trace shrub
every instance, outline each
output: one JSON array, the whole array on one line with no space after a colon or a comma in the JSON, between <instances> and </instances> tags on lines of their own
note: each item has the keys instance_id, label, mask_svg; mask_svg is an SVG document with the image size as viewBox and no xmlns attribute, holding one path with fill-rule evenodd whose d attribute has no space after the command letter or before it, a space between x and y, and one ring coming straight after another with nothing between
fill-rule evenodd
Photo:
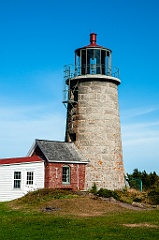
<instances>
[{"instance_id":1,"label":"shrub","mask_svg":"<svg viewBox=\"0 0 159 240\"><path fill-rule=\"evenodd\" d=\"M107 198L112 197L116 199L117 200L121 199L120 198L117 192L106 189L101 188L101 189L98 190L97 193L98 196Z\"/></svg>"},{"instance_id":2,"label":"shrub","mask_svg":"<svg viewBox=\"0 0 159 240\"><path fill-rule=\"evenodd\" d=\"M159 204L159 190L151 190L148 194L148 199L150 204Z\"/></svg>"},{"instance_id":3,"label":"shrub","mask_svg":"<svg viewBox=\"0 0 159 240\"><path fill-rule=\"evenodd\" d=\"M94 183L91 190L90 191L91 193L96 194L97 194L97 187L95 183Z\"/></svg>"},{"instance_id":4,"label":"shrub","mask_svg":"<svg viewBox=\"0 0 159 240\"><path fill-rule=\"evenodd\" d=\"M134 202L138 202L141 203L142 201L142 199L138 197L137 197L133 199Z\"/></svg>"}]
</instances>

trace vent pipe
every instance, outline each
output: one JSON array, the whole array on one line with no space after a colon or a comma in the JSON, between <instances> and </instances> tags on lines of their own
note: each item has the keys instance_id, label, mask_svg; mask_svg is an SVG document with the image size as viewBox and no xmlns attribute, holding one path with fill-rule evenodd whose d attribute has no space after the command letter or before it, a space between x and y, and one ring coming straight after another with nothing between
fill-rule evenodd
<instances>
[{"instance_id":1,"label":"vent pipe","mask_svg":"<svg viewBox=\"0 0 159 240\"><path fill-rule=\"evenodd\" d=\"M96 38L97 34L95 33L91 33L90 36L90 41L91 45L96 45Z\"/></svg>"}]
</instances>

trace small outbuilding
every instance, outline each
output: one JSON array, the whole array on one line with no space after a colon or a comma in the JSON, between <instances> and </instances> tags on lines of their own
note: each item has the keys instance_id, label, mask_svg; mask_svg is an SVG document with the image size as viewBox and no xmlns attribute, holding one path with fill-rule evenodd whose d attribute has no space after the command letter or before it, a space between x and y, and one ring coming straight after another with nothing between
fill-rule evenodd
<instances>
[{"instance_id":1,"label":"small outbuilding","mask_svg":"<svg viewBox=\"0 0 159 240\"><path fill-rule=\"evenodd\" d=\"M44 183L45 188L58 188L65 189L80 190L84 190L85 186L85 173L86 165L89 161L87 159L83 157L79 150L74 143L70 142L51 141L47 140L35 140L34 144L30 150L28 156L38 156L42 159L44 160L45 164L45 185Z\"/></svg>"},{"instance_id":2,"label":"small outbuilding","mask_svg":"<svg viewBox=\"0 0 159 240\"><path fill-rule=\"evenodd\" d=\"M88 160L83 157L78 149L74 143L44 140L35 140L35 142L31 148L29 152L27 157L16 158L12 158L0 159L0 201L8 201L19 198L31 191L43 188L65 189L80 190L85 190L85 171Z\"/></svg>"}]
</instances>

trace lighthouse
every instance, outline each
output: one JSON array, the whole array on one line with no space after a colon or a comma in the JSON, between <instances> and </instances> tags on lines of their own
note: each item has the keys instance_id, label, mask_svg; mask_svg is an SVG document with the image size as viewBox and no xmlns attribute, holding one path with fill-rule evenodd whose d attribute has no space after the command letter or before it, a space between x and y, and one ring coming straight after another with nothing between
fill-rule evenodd
<instances>
[{"instance_id":1,"label":"lighthouse","mask_svg":"<svg viewBox=\"0 0 159 240\"><path fill-rule=\"evenodd\" d=\"M67 109L66 129L65 142L73 142L81 152L89 161L86 167L85 182L85 190L90 190L95 183L98 188L104 188L112 190L118 189L122 189L125 187L122 149L121 132L118 98L118 87L120 83L119 74L119 69L112 66L112 51L109 49L102 46L98 45L96 41L97 37L97 33L90 33L90 44L75 50L75 61L74 65L66 65L64 72L65 89L64 90L64 98L63 102Z\"/></svg>"}]
</instances>

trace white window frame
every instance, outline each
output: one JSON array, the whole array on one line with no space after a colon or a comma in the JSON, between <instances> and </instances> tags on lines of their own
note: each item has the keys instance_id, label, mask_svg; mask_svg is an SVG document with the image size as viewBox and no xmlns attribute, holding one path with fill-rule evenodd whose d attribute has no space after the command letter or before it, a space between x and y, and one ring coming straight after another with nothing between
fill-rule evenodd
<instances>
[{"instance_id":1,"label":"white window frame","mask_svg":"<svg viewBox=\"0 0 159 240\"><path fill-rule=\"evenodd\" d=\"M14 177L13 184L13 188L16 189L21 189L22 177L22 172L17 170L15 171L14 172L13 179ZM17 177L16 175L17 173Z\"/></svg>"},{"instance_id":2,"label":"white window frame","mask_svg":"<svg viewBox=\"0 0 159 240\"><path fill-rule=\"evenodd\" d=\"M26 184L27 186L34 185L34 171L26 171ZM30 177L29 175L30 173Z\"/></svg>"},{"instance_id":3,"label":"white window frame","mask_svg":"<svg viewBox=\"0 0 159 240\"><path fill-rule=\"evenodd\" d=\"M70 166L66 165L65 164L62 168L62 183L65 184L70 184L70 179L71 171L69 170L71 170Z\"/></svg>"}]
</instances>

